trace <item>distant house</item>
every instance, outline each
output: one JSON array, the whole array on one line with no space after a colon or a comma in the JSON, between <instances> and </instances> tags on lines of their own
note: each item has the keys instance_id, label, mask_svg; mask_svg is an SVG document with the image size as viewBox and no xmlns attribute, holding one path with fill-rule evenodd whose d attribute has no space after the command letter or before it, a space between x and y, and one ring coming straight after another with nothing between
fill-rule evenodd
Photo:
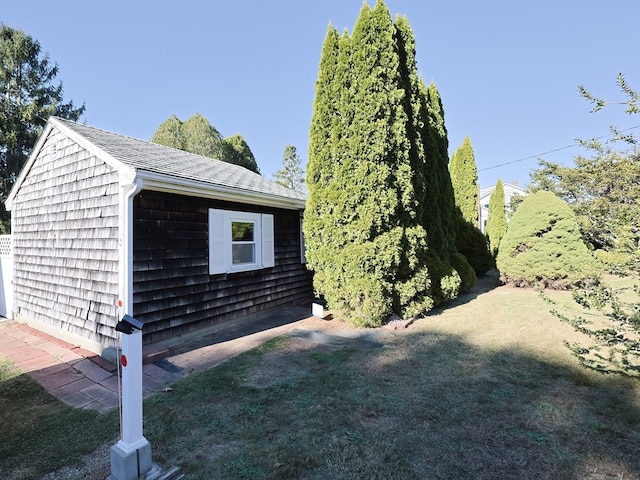
<instances>
[{"instance_id":1,"label":"distant house","mask_svg":"<svg viewBox=\"0 0 640 480\"><path fill-rule=\"evenodd\" d=\"M484 234L488 219L488 215L490 198L495 189L495 185L480 189L479 196L480 211L479 220L480 223L479 228ZM517 195L526 196L526 190L514 183L503 183L503 187L505 196L505 204L508 214L512 197Z\"/></svg>"},{"instance_id":2,"label":"distant house","mask_svg":"<svg viewBox=\"0 0 640 480\"><path fill-rule=\"evenodd\" d=\"M156 342L278 306L312 299L312 275L304 266L301 219L305 203L303 196L244 168L57 118L50 119L5 203L11 211L14 270L14 318L98 353L115 342L117 316L127 312L144 322L143 343Z\"/></svg>"}]
</instances>

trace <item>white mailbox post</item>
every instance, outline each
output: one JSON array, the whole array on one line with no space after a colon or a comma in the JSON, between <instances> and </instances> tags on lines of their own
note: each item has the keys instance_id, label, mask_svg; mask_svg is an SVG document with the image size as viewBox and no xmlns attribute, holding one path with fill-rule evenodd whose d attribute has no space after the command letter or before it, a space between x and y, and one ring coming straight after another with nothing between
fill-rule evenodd
<instances>
[{"instance_id":1,"label":"white mailbox post","mask_svg":"<svg viewBox=\"0 0 640 480\"><path fill-rule=\"evenodd\" d=\"M121 355L120 359L122 375L121 420L121 439L110 448L111 463L111 474L108 480L135 480L150 472L152 467L151 445L143 435L142 338L142 324L129 315L124 315L115 328L121 333Z\"/></svg>"}]
</instances>

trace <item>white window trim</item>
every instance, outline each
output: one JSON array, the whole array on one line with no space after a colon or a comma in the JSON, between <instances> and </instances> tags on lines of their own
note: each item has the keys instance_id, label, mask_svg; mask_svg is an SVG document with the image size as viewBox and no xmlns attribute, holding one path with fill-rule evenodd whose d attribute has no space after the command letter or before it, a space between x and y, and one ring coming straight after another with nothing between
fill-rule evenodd
<instances>
[{"instance_id":1,"label":"white window trim","mask_svg":"<svg viewBox=\"0 0 640 480\"><path fill-rule=\"evenodd\" d=\"M256 270L275 266L273 215L265 214L214 209L209 209L209 274L231 273ZM254 224L255 257L255 262L233 265L232 260L232 231L231 227L233 222L248 222Z\"/></svg>"}]
</instances>

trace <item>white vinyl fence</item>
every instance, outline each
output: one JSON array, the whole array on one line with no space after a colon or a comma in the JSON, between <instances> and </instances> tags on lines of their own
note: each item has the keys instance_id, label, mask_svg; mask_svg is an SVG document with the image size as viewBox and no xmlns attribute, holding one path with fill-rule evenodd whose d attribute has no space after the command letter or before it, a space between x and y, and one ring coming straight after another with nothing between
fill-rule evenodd
<instances>
[{"instance_id":1,"label":"white vinyl fence","mask_svg":"<svg viewBox=\"0 0 640 480\"><path fill-rule=\"evenodd\" d=\"M13 310L13 261L11 235L0 235L0 317L12 318Z\"/></svg>"}]
</instances>

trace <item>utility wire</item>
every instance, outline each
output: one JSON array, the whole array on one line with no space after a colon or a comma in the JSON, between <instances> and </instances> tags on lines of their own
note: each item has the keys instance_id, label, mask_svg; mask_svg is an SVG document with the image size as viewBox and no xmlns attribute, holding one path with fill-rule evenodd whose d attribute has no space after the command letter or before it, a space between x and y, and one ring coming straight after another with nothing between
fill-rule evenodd
<instances>
[{"instance_id":1,"label":"utility wire","mask_svg":"<svg viewBox=\"0 0 640 480\"><path fill-rule=\"evenodd\" d=\"M579 146L579 145L576 141L571 145L561 147L551 150L519 159L483 168L477 171L480 172L489 170L512 164L520 162L531 159L538 158L544 155ZM595 138L592 140L598 140L616 135L613 133ZM640 128L640 126L635 126L618 132L620 133L634 129Z\"/></svg>"}]
</instances>

